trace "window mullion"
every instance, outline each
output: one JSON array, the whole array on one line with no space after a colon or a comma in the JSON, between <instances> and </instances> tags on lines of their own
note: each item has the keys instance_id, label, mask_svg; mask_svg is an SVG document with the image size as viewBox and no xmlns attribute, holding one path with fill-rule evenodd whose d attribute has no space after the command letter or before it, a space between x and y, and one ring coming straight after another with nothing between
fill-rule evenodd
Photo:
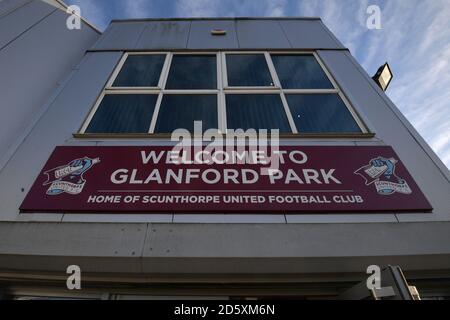
<instances>
[{"instance_id":1,"label":"window mullion","mask_svg":"<svg viewBox=\"0 0 450 320\"><path fill-rule=\"evenodd\" d=\"M273 81L274 81L275 87L281 88L281 83L277 75L276 70L272 61L270 54L267 52L264 53L265 56L267 65Z\"/></svg>"},{"instance_id":2,"label":"window mullion","mask_svg":"<svg viewBox=\"0 0 450 320\"><path fill-rule=\"evenodd\" d=\"M224 53L220 52L217 55L217 66L218 90L219 88L218 97L218 128L220 133L226 133L227 128L226 113L226 109L224 91L224 74L226 71L223 67L223 62L222 57Z\"/></svg>"},{"instance_id":3,"label":"window mullion","mask_svg":"<svg viewBox=\"0 0 450 320\"><path fill-rule=\"evenodd\" d=\"M226 53L222 52L221 55L222 70L222 74L223 88L228 88L228 79L227 66L226 57Z\"/></svg>"},{"instance_id":4,"label":"window mullion","mask_svg":"<svg viewBox=\"0 0 450 320\"><path fill-rule=\"evenodd\" d=\"M165 64L164 64L159 83L160 90L154 111L150 126L149 131L150 134L154 133L159 112L163 97L163 94L167 81L173 55L173 53L169 52L166 57Z\"/></svg>"},{"instance_id":5,"label":"window mullion","mask_svg":"<svg viewBox=\"0 0 450 320\"><path fill-rule=\"evenodd\" d=\"M291 112L289 108L287 100L284 93L282 89L280 94L284 109L285 112L289 122L292 132L292 133L297 134L298 132L296 125ZM282 88L281 83L278 77L275 67L271 58L270 53L266 52L265 53L266 60L269 68L270 73L274 82L275 86Z\"/></svg>"},{"instance_id":6,"label":"window mullion","mask_svg":"<svg viewBox=\"0 0 450 320\"><path fill-rule=\"evenodd\" d=\"M158 96L154 111L150 125L148 133L152 134L153 133L154 133L159 112L163 97L163 95L162 91L161 91Z\"/></svg>"},{"instance_id":7,"label":"window mullion","mask_svg":"<svg viewBox=\"0 0 450 320\"><path fill-rule=\"evenodd\" d=\"M173 53L169 52L168 55L167 60L166 62L162 73L161 84L160 86L161 90L164 90L166 86L168 78L169 72L170 72L171 64L173 57Z\"/></svg>"},{"instance_id":8,"label":"window mullion","mask_svg":"<svg viewBox=\"0 0 450 320\"><path fill-rule=\"evenodd\" d=\"M335 94L339 93L339 90L335 89L283 89L283 92L286 94Z\"/></svg>"},{"instance_id":9,"label":"window mullion","mask_svg":"<svg viewBox=\"0 0 450 320\"><path fill-rule=\"evenodd\" d=\"M162 90L162 93L167 95L170 94L185 94L187 95L192 94L196 94L200 95L205 94L214 94L214 95L219 93L219 90L217 89L190 89L186 90L182 89L171 89L169 90Z\"/></svg>"},{"instance_id":10,"label":"window mullion","mask_svg":"<svg viewBox=\"0 0 450 320\"><path fill-rule=\"evenodd\" d=\"M171 57L170 53L166 53L166 58L163 66L158 84L158 87L162 89L165 85L165 81L167 80L168 69L169 71L171 61Z\"/></svg>"},{"instance_id":11,"label":"window mullion","mask_svg":"<svg viewBox=\"0 0 450 320\"><path fill-rule=\"evenodd\" d=\"M281 98L285 112L287 116L289 123L291 127L292 133L295 134L299 133L293 117L288 104L287 100L283 91L281 93Z\"/></svg>"}]
</instances>

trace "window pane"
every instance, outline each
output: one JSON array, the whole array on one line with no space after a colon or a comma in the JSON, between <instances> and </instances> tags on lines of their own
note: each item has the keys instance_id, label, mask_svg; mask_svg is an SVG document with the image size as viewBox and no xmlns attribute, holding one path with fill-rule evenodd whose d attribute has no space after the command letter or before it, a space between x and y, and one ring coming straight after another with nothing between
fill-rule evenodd
<instances>
[{"instance_id":1,"label":"window pane","mask_svg":"<svg viewBox=\"0 0 450 320\"><path fill-rule=\"evenodd\" d=\"M217 89L217 73L216 56L200 55L174 55L170 69L168 80L166 85L166 89Z\"/></svg>"},{"instance_id":2,"label":"window pane","mask_svg":"<svg viewBox=\"0 0 450 320\"><path fill-rule=\"evenodd\" d=\"M158 95L130 94L111 94L104 97L88 127L86 133L147 133L149 128Z\"/></svg>"},{"instance_id":3,"label":"window pane","mask_svg":"<svg viewBox=\"0 0 450 320\"><path fill-rule=\"evenodd\" d=\"M174 95L170 94L164 96L161 105L155 130L155 133L170 133L177 129L184 128L194 133L194 121L202 121L203 132L209 129L218 129L217 100L217 95Z\"/></svg>"},{"instance_id":4,"label":"window pane","mask_svg":"<svg viewBox=\"0 0 450 320\"><path fill-rule=\"evenodd\" d=\"M228 85L231 87L243 87L263 86L268 87L273 86L273 81L270 74L264 54L228 54L226 56L228 80Z\"/></svg>"},{"instance_id":5,"label":"window pane","mask_svg":"<svg viewBox=\"0 0 450 320\"><path fill-rule=\"evenodd\" d=\"M333 89L333 86L323 70L313 55L272 55L272 60L283 88L286 89Z\"/></svg>"},{"instance_id":6,"label":"window pane","mask_svg":"<svg viewBox=\"0 0 450 320\"><path fill-rule=\"evenodd\" d=\"M359 133L361 130L348 109L340 97L336 94L311 94L307 95L286 95L290 109L298 130L301 133Z\"/></svg>"},{"instance_id":7,"label":"window pane","mask_svg":"<svg viewBox=\"0 0 450 320\"><path fill-rule=\"evenodd\" d=\"M276 94L230 94L226 96L226 104L228 128L233 129L242 129L244 130L253 129L257 130L262 129L279 129L281 133L291 133L291 131L287 117L284 110L280 95Z\"/></svg>"},{"instance_id":8,"label":"window pane","mask_svg":"<svg viewBox=\"0 0 450 320\"><path fill-rule=\"evenodd\" d=\"M112 85L115 87L157 87L165 59L165 55L129 55L118 76Z\"/></svg>"}]
</instances>

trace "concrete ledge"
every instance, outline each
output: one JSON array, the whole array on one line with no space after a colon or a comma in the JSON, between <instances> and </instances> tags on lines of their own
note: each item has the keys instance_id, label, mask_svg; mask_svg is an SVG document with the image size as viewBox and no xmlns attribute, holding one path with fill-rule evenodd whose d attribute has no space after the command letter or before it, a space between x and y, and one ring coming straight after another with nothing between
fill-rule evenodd
<instances>
[{"instance_id":1,"label":"concrete ledge","mask_svg":"<svg viewBox=\"0 0 450 320\"><path fill-rule=\"evenodd\" d=\"M137 275L145 278L147 274L157 280L159 274L163 276L185 274L210 275L221 274L254 276L268 274L283 274L287 275L298 274L313 274L318 275L331 273L343 276L349 273L355 273L364 274L368 266L373 265L385 266L390 265L400 265L404 271L415 272L419 274L437 270L450 277L450 255L378 257L351 257L329 258L185 258L122 258L43 256L30 255L26 256L10 255L0 255L0 273L7 271L11 274L18 272L39 272L54 273L65 277L65 272L68 266L75 264L81 267L82 273L109 274L116 274L118 279L124 279L128 281L130 276ZM111 282L115 281L115 277L109 277Z\"/></svg>"},{"instance_id":2,"label":"concrete ledge","mask_svg":"<svg viewBox=\"0 0 450 320\"><path fill-rule=\"evenodd\" d=\"M79 264L85 271L107 273L111 272L140 273L281 273L362 272L371 264L387 265L394 264L400 265L406 270L450 270L450 223L401 223L339 224L190 224L129 224L9 222L0 224L0 270L31 270L64 271L68 265Z\"/></svg>"}]
</instances>

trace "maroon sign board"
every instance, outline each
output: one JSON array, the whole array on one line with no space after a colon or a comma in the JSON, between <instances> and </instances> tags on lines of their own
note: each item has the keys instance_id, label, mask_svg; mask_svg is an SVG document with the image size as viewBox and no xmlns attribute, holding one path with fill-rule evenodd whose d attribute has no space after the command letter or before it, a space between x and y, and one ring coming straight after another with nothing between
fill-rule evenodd
<instances>
[{"instance_id":1,"label":"maroon sign board","mask_svg":"<svg viewBox=\"0 0 450 320\"><path fill-rule=\"evenodd\" d=\"M431 206L392 148L387 146L289 146L266 152L250 150L226 150L219 152L202 149L186 153L174 151L173 147L142 146L63 146L56 148L45 165L20 207L21 212L90 213L277 213L295 214L310 213L341 213L432 212Z\"/></svg>"}]
</instances>

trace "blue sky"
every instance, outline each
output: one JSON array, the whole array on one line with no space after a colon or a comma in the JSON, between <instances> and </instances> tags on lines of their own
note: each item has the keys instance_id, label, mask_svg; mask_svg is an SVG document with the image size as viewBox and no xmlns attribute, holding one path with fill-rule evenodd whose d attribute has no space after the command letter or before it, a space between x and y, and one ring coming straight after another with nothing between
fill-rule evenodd
<instances>
[{"instance_id":1,"label":"blue sky","mask_svg":"<svg viewBox=\"0 0 450 320\"><path fill-rule=\"evenodd\" d=\"M387 61L391 64L395 77L387 93L394 102L450 169L450 0L444 0L66 0L66 4L76 4L81 7L82 15L101 29L105 29L110 19L161 17L230 16L320 16L325 23L348 48L369 74L374 74L379 66ZM370 30L366 27L367 7L374 4L381 8L382 30Z\"/></svg>"}]
</instances>

